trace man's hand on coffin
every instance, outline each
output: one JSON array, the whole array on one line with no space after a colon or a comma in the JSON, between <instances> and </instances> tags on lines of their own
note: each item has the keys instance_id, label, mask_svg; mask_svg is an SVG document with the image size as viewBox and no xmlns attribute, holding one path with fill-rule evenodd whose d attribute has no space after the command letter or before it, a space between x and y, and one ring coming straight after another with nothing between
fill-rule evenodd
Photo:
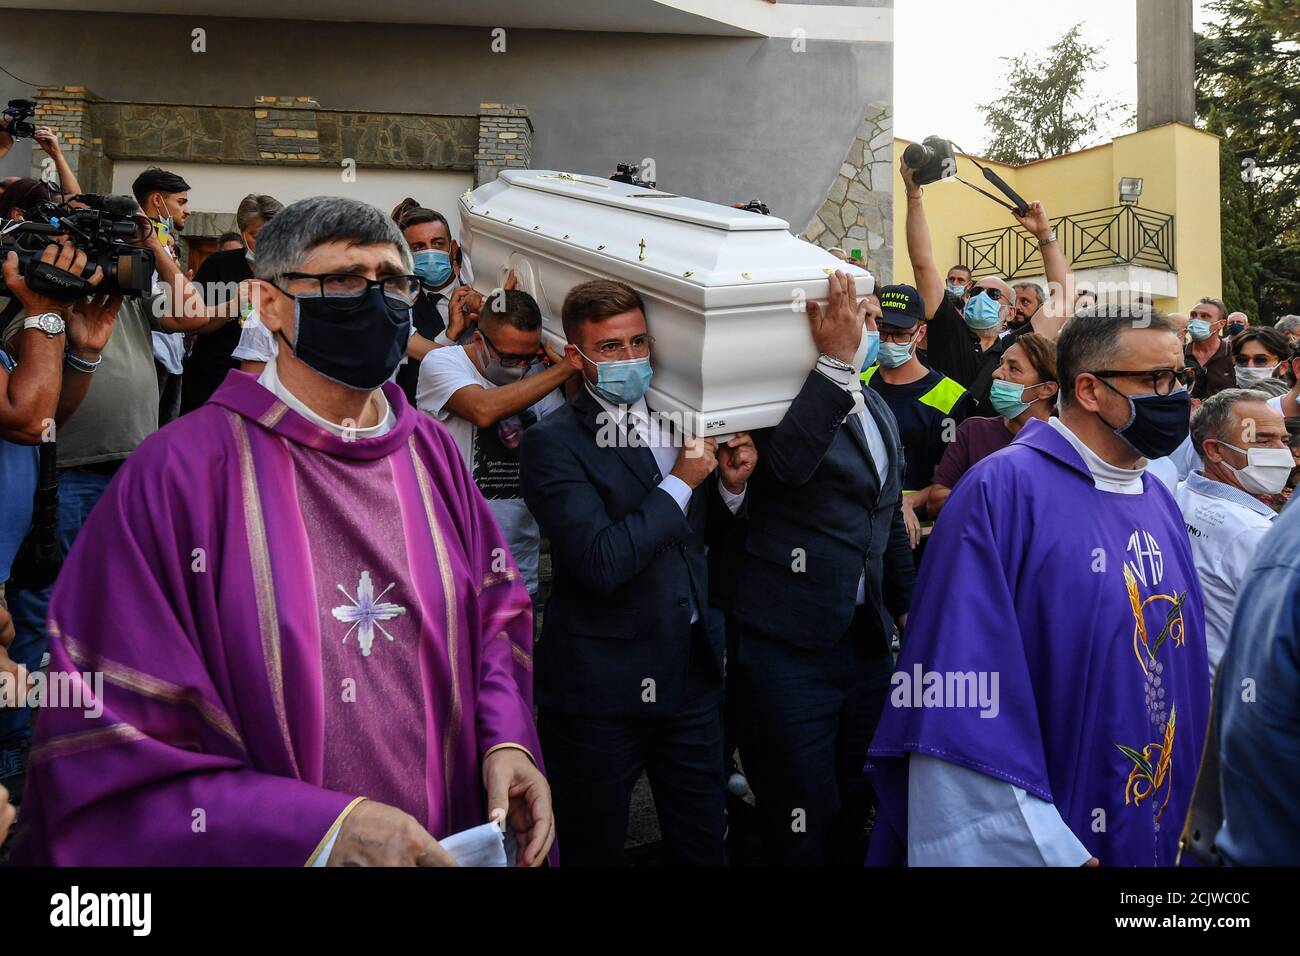
<instances>
[{"instance_id":1,"label":"man's hand on coffin","mask_svg":"<svg viewBox=\"0 0 1300 956\"><path fill-rule=\"evenodd\" d=\"M573 375L578 374L578 370L572 367L567 361L565 357L564 352L556 349L548 342L543 340L542 345L542 349L547 365L552 368L563 368Z\"/></svg>"},{"instance_id":2,"label":"man's hand on coffin","mask_svg":"<svg viewBox=\"0 0 1300 956\"><path fill-rule=\"evenodd\" d=\"M506 290L514 290L518 288L518 277L514 270L508 270L506 278L503 287Z\"/></svg>"},{"instance_id":3,"label":"man's hand on coffin","mask_svg":"<svg viewBox=\"0 0 1300 956\"><path fill-rule=\"evenodd\" d=\"M717 441L712 438L691 437L687 439L679 451L676 463L671 473L693 489L699 486L717 467Z\"/></svg>"},{"instance_id":4,"label":"man's hand on coffin","mask_svg":"<svg viewBox=\"0 0 1300 956\"><path fill-rule=\"evenodd\" d=\"M327 866L456 866L454 859L412 816L391 806L367 799L356 805L343 822Z\"/></svg>"},{"instance_id":5,"label":"man's hand on coffin","mask_svg":"<svg viewBox=\"0 0 1300 956\"><path fill-rule=\"evenodd\" d=\"M736 496L742 492L754 470L757 460L757 451L752 437L747 433L742 432L735 435L719 449L718 464L720 476L726 490Z\"/></svg>"},{"instance_id":6,"label":"man's hand on coffin","mask_svg":"<svg viewBox=\"0 0 1300 956\"><path fill-rule=\"evenodd\" d=\"M500 824L502 820L515 831L518 846L523 847L518 857L517 866L539 867L546 858L554 838L554 823L549 786L545 778L524 751L509 746L494 751L484 760L483 777L488 796L489 819Z\"/></svg>"},{"instance_id":7,"label":"man's hand on coffin","mask_svg":"<svg viewBox=\"0 0 1300 956\"><path fill-rule=\"evenodd\" d=\"M863 322L859 314L854 277L837 270L828 277L829 301L825 311L816 301L808 299L806 306L814 342L820 352L847 363L853 361L862 342Z\"/></svg>"},{"instance_id":8,"label":"man's hand on coffin","mask_svg":"<svg viewBox=\"0 0 1300 956\"><path fill-rule=\"evenodd\" d=\"M447 336L455 342L468 326L477 323L485 298L470 286L460 286L453 293L449 302Z\"/></svg>"}]
</instances>

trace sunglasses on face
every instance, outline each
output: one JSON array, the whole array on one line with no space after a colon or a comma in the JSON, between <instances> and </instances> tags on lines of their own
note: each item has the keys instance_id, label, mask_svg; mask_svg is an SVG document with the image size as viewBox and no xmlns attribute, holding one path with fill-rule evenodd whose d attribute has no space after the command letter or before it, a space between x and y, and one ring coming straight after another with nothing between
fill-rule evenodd
<instances>
[{"instance_id":1,"label":"sunglasses on face","mask_svg":"<svg viewBox=\"0 0 1300 956\"><path fill-rule=\"evenodd\" d=\"M1003 295L1002 291L996 288L988 287L972 287L969 291L969 298L973 298L977 296L981 293L986 293L993 301L1001 301Z\"/></svg>"},{"instance_id":2,"label":"sunglasses on face","mask_svg":"<svg viewBox=\"0 0 1300 956\"><path fill-rule=\"evenodd\" d=\"M1271 367L1278 364L1278 360L1267 355L1259 354L1251 356L1240 355L1235 358L1235 365L1238 367L1249 367L1253 366L1258 368L1267 367Z\"/></svg>"}]
</instances>

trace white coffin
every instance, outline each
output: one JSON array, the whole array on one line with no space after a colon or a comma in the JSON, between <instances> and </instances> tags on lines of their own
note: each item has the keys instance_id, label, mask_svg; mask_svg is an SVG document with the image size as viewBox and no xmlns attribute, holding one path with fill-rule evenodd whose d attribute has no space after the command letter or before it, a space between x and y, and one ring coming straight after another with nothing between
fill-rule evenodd
<instances>
[{"instance_id":1,"label":"white coffin","mask_svg":"<svg viewBox=\"0 0 1300 956\"><path fill-rule=\"evenodd\" d=\"M560 318L564 297L572 286L592 278L617 278L636 288L646 302L648 329L654 337L654 373L648 399L653 410L675 414L688 433L710 437L771 426L779 422L817 357L803 303L807 298L827 302L829 273L839 268L854 275L859 296L874 289L871 275L790 234L786 220L594 177L542 170L509 170L460 199L461 241L472 260L476 287L484 293L501 285L510 269L541 307L547 339L564 342Z\"/></svg>"}]
</instances>

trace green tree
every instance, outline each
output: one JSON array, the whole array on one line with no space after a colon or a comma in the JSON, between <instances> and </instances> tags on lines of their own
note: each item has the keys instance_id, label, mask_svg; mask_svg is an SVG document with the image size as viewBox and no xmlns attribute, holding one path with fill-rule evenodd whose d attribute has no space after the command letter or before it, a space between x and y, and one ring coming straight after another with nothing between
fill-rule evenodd
<instances>
[{"instance_id":1,"label":"green tree","mask_svg":"<svg viewBox=\"0 0 1300 956\"><path fill-rule=\"evenodd\" d=\"M1205 34L1197 37L1197 112L1207 123L1213 113L1225 134L1226 165L1240 177L1244 170L1254 169L1253 181L1246 186L1249 216L1258 242L1254 273L1254 295L1260 311L1251 317L1271 323L1280 314L1300 312L1300 6L1293 0L1215 0L1209 8L1219 22L1210 24ZM1228 241L1230 211L1225 204L1224 237Z\"/></svg>"},{"instance_id":2,"label":"green tree","mask_svg":"<svg viewBox=\"0 0 1300 956\"><path fill-rule=\"evenodd\" d=\"M1132 112L1118 100L1098 100L1087 93L1088 78L1103 67L1098 51L1081 40L1082 23L1076 24L1041 56L1027 54L1017 58L1001 57L1008 65L1005 87L993 102L979 106L991 137L984 153L988 158L1017 165L1074 151L1107 137L1120 114Z\"/></svg>"},{"instance_id":3,"label":"green tree","mask_svg":"<svg viewBox=\"0 0 1300 956\"><path fill-rule=\"evenodd\" d=\"M1226 137L1222 120L1217 111L1212 110L1208 122L1208 130L1220 137L1221 213L1222 299L1230 310L1243 312L1254 320L1259 318L1259 306L1256 296L1258 260L1257 239L1246 185L1243 181L1236 157Z\"/></svg>"}]
</instances>

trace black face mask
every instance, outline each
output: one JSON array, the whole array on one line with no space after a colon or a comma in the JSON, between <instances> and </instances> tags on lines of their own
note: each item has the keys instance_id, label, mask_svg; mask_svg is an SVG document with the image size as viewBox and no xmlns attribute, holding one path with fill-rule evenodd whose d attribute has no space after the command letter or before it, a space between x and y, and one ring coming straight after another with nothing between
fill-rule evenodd
<instances>
[{"instance_id":1,"label":"black face mask","mask_svg":"<svg viewBox=\"0 0 1300 956\"><path fill-rule=\"evenodd\" d=\"M286 342L301 361L326 378L355 390L369 391L379 387L390 378L404 357L411 330L411 306L394 304L377 285L360 297L351 309L340 310L330 305L321 296L295 296L295 341Z\"/></svg>"},{"instance_id":2,"label":"black face mask","mask_svg":"<svg viewBox=\"0 0 1300 956\"><path fill-rule=\"evenodd\" d=\"M1103 379L1103 383L1129 401L1131 410L1129 421L1118 427L1114 427L1098 414L1099 418L1135 451L1147 459L1163 458L1172 454L1188 436L1190 428L1190 393L1184 388L1166 395L1151 394L1132 396L1124 395Z\"/></svg>"}]
</instances>

